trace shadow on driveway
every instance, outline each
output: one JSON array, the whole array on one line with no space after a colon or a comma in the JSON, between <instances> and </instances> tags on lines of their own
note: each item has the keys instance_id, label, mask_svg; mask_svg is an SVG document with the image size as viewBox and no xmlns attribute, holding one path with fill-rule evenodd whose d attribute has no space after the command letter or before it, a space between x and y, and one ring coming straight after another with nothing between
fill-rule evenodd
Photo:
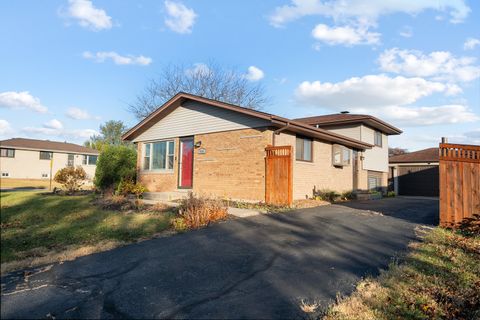
<instances>
[{"instance_id":1,"label":"shadow on driveway","mask_svg":"<svg viewBox=\"0 0 480 320\"><path fill-rule=\"evenodd\" d=\"M386 268L398 252L406 249L409 242L416 239L414 229L417 225L405 219L376 215L342 205L331 205L286 213L265 215L229 221L199 230L164 238L149 240L55 265L48 270L36 269L26 278L24 272L11 273L2 279L1 318L43 318L48 314L60 318L305 318L299 307L301 300L320 302L322 309L335 300L338 293L346 295L352 292L360 279L368 275L376 276L381 268Z\"/></svg>"},{"instance_id":2,"label":"shadow on driveway","mask_svg":"<svg viewBox=\"0 0 480 320\"><path fill-rule=\"evenodd\" d=\"M369 210L382 213L384 215L408 221L414 223L436 226L439 224L439 202L438 198L428 197L413 197L399 196L392 198L385 198L377 200L352 201L338 204L339 205L351 208L363 210Z\"/></svg>"}]
</instances>

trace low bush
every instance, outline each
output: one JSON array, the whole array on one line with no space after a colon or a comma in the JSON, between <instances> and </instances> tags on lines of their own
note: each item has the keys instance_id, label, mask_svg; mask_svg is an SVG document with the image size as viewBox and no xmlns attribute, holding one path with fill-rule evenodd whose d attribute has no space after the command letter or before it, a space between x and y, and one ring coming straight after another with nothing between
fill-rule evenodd
<instances>
[{"instance_id":1,"label":"low bush","mask_svg":"<svg viewBox=\"0 0 480 320\"><path fill-rule=\"evenodd\" d=\"M178 218L174 218L171 220L171 224L174 230L180 232L186 231L188 228L185 222L185 219L181 217L176 217Z\"/></svg>"},{"instance_id":2,"label":"low bush","mask_svg":"<svg viewBox=\"0 0 480 320\"><path fill-rule=\"evenodd\" d=\"M227 208L221 200L211 199L203 197L195 197L191 192L187 198L187 199L182 200L180 204L178 214L180 218L182 218L187 229L195 229L206 226L212 222L225 219L227 216Z\"/></svg>"},{"instance_id":3,"label":"low bush","mask_svg":"<svg viewBox=\"0 0 480 320\"><path fill-rule=\"evenodd\" d=\"M353 191L346 191L341 194L341 199L344 200L351 200L354 198L354 194Z\"/></svg>"},{"instance_id":4,"label":"low bush","mask_svg":"<svg viewBox=\"0 0 480 320\"><path fill-rule=\"evenodd\" d=\"M341 196L342 195L337 192L332 190L327 189L324 189L320 190L314 190L314 199L318 200L322 200L330 202L333 202L339 199Z\"/></svg>"},{"instance_id":5,"label":"low bush","mask_svg":"<svg viewBox=\"0 0 480 320\"><path fill-rule=\"evenodd\" d=\"M136 183L131 179L122 179L118 185L116 191L117 194L126 196L129 194L134 194L138 200L143 194L143 193L148 192L148 190L144 185L140 183Z\"/></svg>"},{"instance_id":6,"label":"low bush","mask_svg":"<svg viewBox=\"0 0 480 320\"><path fill-rule=\"evenodd\" d=\"M395 197L396 195L397 194L393 191L389 191L387 194L387 197Z\"/></svg>"},{"instance_id":7,"label":"low bush","mask_svg":"<svg viewBox=\"0 0 480 320\"><path fill-rule=\"evenodd\" d=\"M87 178L87 175L84 169L80 166L76 168L72 166L73 167L66 167L61 169L55 174L54 181L60 184L65 188L68 193L73 193L79 190L84 183Z\"/></svg>"}]
</instances>

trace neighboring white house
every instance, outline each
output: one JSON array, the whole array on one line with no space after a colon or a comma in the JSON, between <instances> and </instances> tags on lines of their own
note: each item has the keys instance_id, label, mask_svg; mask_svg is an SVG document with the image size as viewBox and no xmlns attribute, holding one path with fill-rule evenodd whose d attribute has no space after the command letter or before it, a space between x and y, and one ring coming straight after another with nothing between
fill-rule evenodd
<instances>
[{"instance_id":1,"label":"neighboring white house","mask_svg":"<svg viewBox=\"0 0 480 320\"><path fill-rule=\"evenodd\" d=\"M45 140L40 140L20 138L14 138L6 140L0 141L0 173L2 179L49 179L54 176L57 171L68 166L79 166L83 167L87 174L89 180L92 180L95 174L98 151L93 149L70 143Z\"/></svg>"},{"instance_id":2,"label":"neighboring white house","mask_svg":"<svg viewBox=\"0 0 480 320\"><path fill-rule=\"evenodd\" d=\"M358 177L354 183L357 186L353 189L367 189L371 190L378 189L386 190L388 179L389 166L388 153L388 135L396 135L401 133L401 130L375 117L369 115L355 114L351 114L347 112L342 113L296 119L295 120L302 122L345 136L373 145L373 147L360 152L354 152L353 158L359 157L361 161L361 168L354 168L357 172L356 176ZM367 179L362 178L366 173Z\"/></svg>"}]
</instances>

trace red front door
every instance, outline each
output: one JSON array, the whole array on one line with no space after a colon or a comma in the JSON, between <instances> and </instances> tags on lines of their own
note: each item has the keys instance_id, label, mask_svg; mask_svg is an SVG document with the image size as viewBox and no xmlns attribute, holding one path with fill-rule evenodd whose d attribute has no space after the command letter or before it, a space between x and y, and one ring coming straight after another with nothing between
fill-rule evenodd
<instances>
[{"instance_id":1,"label":"red front door","mask_svg":"<svg viewBox=\"0 0 480 320\"><path fill-rule=\"evenodd\" d=\"M180 152L179 184L179 188L192 188L193 176L193 157L194 143L193 138L181 138L180 141L180 148L179 152Z\"/></svg>"}]
</instances>

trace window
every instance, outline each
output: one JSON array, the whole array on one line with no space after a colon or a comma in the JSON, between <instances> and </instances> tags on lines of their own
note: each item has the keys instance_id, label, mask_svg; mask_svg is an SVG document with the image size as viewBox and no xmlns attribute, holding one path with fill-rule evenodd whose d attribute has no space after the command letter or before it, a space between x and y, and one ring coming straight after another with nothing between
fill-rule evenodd
<instances>
[{"instance_id":1,"label":"window","mask_svg":"<svg viewBox=\"0 0 480 320\"><path fill-rule=\"evenodd\" d=\"M377 146L382 147L382 133L379 131L375 131L374 134L374 145Z\"/></svg>"},{"instance_id":2,"label":"window","mask_svg":"<svg viewBox=\"0 0 480 320\"><path fill-rule=\"evenodd\" d=\"M333 145L332 148L332 164L335 166L345 166L350 165L351 161L351 152L348 148L341 145Z\"/></svg>"},{"instance_id":3,"label":"window","mask_svg":"<svg viewBox=\"0 0 480 320\"><path fill-rule=\"evenodd\" d=\"M144 147L143 166L143 170L173 170L174 162L174 141L159 141L161 142L156 142L144 144L145 148Z\"/></svg>"},{"instance_id":4,"label":"window","mask_svg":"<svg viewBox=\"0 0 480 320\"><path fill-rule=\"evenodd\" d=\"M40 151L40 159L43 160L51 160L51 159L53 155L53 153L52 152L44 151Z\"/></svg>"},{"instance_id":5,"label":"window","mask_svg":"<svg viewBox=\"0 0 480 320\"><path fill-rule=\"evenodd\" d=\"M67 165L69 167L73 167L74 165L74 154L68 154L68 158Z\"/></svg>"},{"instance_id":6,"label":"window","mask_svg":"<svg viewBox=\"0 0 480 320\"><path fill-rule=\"evenodd\" d=\"M10 149L2 148L0 150L0 155L1 157L5 157L14 158L15 154L15 150L14 149Z\"/></svg>"},{"instance_id":7,"label":"window","mask_svg":"<svg viewBox=\"0 0 480 320\"><path fill-rule=\"evenodd\" d=\"M312 139L300 137L296 137L296 160L307 161L312 161Z\"/></svg>"},{"instance_id":8,"label":"window","mask_svg":"<svg viewBox=\"0 0 480 320\"><path fill-rule=\"evenodd\" d=\"M93 155L83 155L82 164L83 165L96 165L96 164L98 157L99 156Z\"/></svg>"},{"instance_id":9,"label":"window","mask_svg":"<svg viewBox=\"0 0 480 320\"><path fill-rule=\"evenodd\" d=\"M89 155L88 158L88 165L96 165L96 164L98 157L99 156L93 155Z\"/></svg>"},{"instance_id":10,"label":"window","mask_svg":"<svg viewBox=\"0 0 480 320\"><path fill-rule=\"evenodd\" d=\"M149 170L150 168L150 157L151 151L150 153L151 148L151 144L145 144L144 156L143 163L143 169L145 170Z\"/></svg>"}]
</instances>

